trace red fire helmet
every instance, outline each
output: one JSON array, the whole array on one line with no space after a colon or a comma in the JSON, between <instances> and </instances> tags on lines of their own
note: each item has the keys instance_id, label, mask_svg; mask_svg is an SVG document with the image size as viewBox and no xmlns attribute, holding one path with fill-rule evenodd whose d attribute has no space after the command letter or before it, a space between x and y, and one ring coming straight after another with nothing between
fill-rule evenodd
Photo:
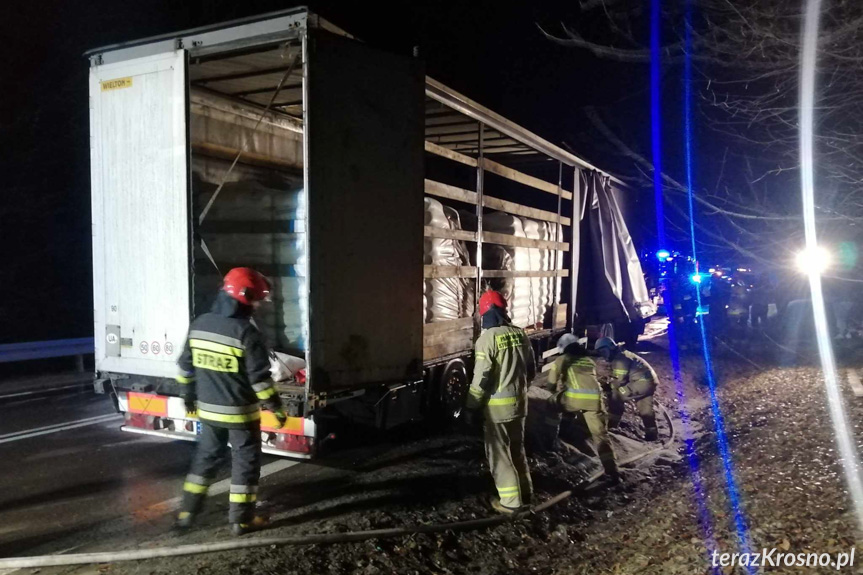
<instances>
[{"instance_id":1,"label":"red fire helmet","mask_svg":"<svg viewBox=\"0 0 863 575\"><path fill-rule=\"evenodd\" d=\"M255 302L269 300L271 287L270 282L261 274L253 269L244 267L231 269L225 276L222 289L234 299L245 305L251 305Z\"/></svg>"},{"instance_id":2,"label":"red fire helmet","mask_svg":"<svg viewBox=\"0 0 863 575\"><path fill-rule=\"evenodd\" d=\"M507 302L500 292L492 290L490 290L483 293L479 301L479 311L480 315L484 315L491 307L493 305L500 308L505 311L507 308Z\"/></svg>"}]
</instances>

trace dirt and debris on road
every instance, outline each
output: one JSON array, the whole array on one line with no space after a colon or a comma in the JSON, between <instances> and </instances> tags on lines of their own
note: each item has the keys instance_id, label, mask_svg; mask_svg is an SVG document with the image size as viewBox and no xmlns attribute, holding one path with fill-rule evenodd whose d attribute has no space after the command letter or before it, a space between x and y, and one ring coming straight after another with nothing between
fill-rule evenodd
<instances>
[{"instance_id":1,"label":"dirt and debris on road","mask_svg":"<svg viewBox=\"0 0 863 575\"><path fill-rule=\"evenodd\" d=\"M544 513L486 530L419 535L346 544L254 549L160 560L39 571L45 573L86 573L175 575L354 573L365 575L399 573L501 574L506 573L662 574L745 573L728 567L711 569L709 551L741 552L727 477L735 478L744 538L753 550L776 548L787 553L836 553L850 551L858 539L838 457L818 367L774 367L758 356L759 368L731 353L717 357L717 397L724 419L732 462L727 468L717 453L715 428L701 359L696 354L682 357L683 386L675 390L667 351L649 342L642 350L664 380L657 395L673 416L679 437L667 450L657 449L624 471L626 482L621 488L597 483ZM272 529L248 537L334 533L462 521L489 516L492 487L479 436L454 432L429 436L407 432L378 447L345 451L336 461L309 464L314 471L288 484L266 482L265 506L272 519ZM195 531L179 536L167 532L171 518L165 515L151 523L147 540L124 538L122 528L101 534L98 540L82 540L74 553L198 543L229 538L225 522L227 502L215 497ZM541 499L579 485L599 464L567 448L554 453L534 453L529 457L534 481ZM640 421L630 410L615 444L622 460L647 447L640 440ZM863 404L849 404L849 420L856 426L863 416ZM767 567L770 573L824 572L795 567ZM843 572L861 572L858 565Z\"/></svg>"}]
</instances>

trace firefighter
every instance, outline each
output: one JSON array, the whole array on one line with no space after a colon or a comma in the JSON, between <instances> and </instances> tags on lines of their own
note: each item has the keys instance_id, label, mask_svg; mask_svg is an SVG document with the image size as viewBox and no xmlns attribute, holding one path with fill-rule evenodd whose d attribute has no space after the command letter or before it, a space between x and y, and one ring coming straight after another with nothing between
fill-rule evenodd
<instances>
[{"instance_id":1,"label":"firefighter","mask_svg":"<svg viewBox=\"0 0 863 575\"><path fill-rule=\"evenodd\" d=\"M552 436L556 438L562 418L570 419L577 416L583 418L596 447L596 451L608 479L613 483L619 483L621 479L614 452L608 434L608 415L605 397L597 377L595 360L587 354L586 349L573 334L564 334L558 341L557 345L562 354L552 363L547 382L547 389L552 392L550 403L563 413L555 423L549 417L547 424L554 427Z\"/></svg>"},{"instance_id":2,"label":"firefighter","mask_svg":"<svg viewBox=\"0 0 863 575\"><path fill-rule=\"evenodd\" d=\"M499 497L492 500L492 507L500 513L510 514L531 503L533 489L524 446L525 424L528 403L527 396L528 387L536 372L534 355L529 339L523 330L512 325L506 313L507 303L498 291L487 291L480 297L479 308L482 324L482 332L476 343L474 374L466 404L468 419L474 419L475 410L483 409L485 450Z\"/></svg>"},{"instance_id":3,"label":"firefighter","mask_svg":"<svg viewBox=\"0 0 863 575\"><path fill-rule=\"evenodd\" d=\"M176 379L183 386L187 412L196 414L201 424L201 434L183 489L182 506L176 522L176 528L185 529L191 526L196 515L200 513L207 491L231 442L232 469L229 499L229 521L233 535L241 535L264 526L266 520L255 516L255 505L260 473L261 457L260 404L273 413L281 427L287 420L280 399L269 376L269 357L262 335L251 322L252 314L261 302L269 299L270 285L264 276L249 268L236 268L229 271L210 313L203 314L192 322L187 340L178 362L179 373Z\"/></svg>"},{"instance_id":4,"label":"firefighter","mask_svg":"<svg viewBox=\"0 0 863 575\"><path fill-rule=\"evenodd\" d=\"M654 442L659 438L653 404L653 397L659 379L649 363L639 356L617 346L612 338L600 338L595 345L595 349L603 359L601 360L603 371L607 375L610 386L609 409L609 428L618 427L624 411L625 401L633 400L644 424L645 440Z\"/></svg>"}]
</instances>

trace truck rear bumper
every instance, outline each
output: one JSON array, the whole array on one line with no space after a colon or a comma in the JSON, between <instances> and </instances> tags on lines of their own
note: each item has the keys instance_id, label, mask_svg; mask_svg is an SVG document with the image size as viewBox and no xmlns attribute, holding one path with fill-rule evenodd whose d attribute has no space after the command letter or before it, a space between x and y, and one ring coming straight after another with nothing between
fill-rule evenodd
<instances>
[{"instance_id":1,"label":"truck rear bumper","mask_svg":"<svg viewBox=\"0 0 863 575\"><path fill-rule=\"evenodd\" d=\"M127 425L123 425L120 429L126 432L144 435L161 437L175 440L192 441L196 441L196 436L188 434L162 430L155 430L143 429ZM300 459L312 459L314 454L308 453L300 453L263 446L261 452L277 456L288 457Z\"/></svg>"},{"instance_id":2,"label":"truck rear bumper","mask_svg":"<svg viewBox=\"0 0 863 575\"><path fill-rule=\"evenodd\" d=\"M121 430L138 434L190 441L196 441L201 426L196 416L185 413L183 398L129 391L118 391L117 396L117 410L124 414L126 425L121 426ZM290 417L282 428L276 428L275 416L267 411L262 411L261 423L262 451L269 454L300 459L309 459L314 456L316 448L316 424L311 418Z\"/></svg>"}]
</instances>

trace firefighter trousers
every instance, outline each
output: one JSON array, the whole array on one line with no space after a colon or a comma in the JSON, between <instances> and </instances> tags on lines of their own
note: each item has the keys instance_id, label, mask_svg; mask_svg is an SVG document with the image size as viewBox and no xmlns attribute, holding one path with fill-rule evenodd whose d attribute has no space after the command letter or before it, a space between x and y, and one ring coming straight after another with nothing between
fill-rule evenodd
<instances>
[{"instance_id":1,"label":"firefighter trousers","mask_svg":"<svg viewBox=\"0 0 863 575\"><path fill-rule=\"evenodd\" d=\"M595 448L606 475L615 476L619 475L616 459L610 440L608 432L608 415L602 412L588 411L580 411L595 444Z\"/></svg>"},{"instance_id":2,"label":"firefighter trousers","mask_svg":"<svg viewBox=\"0 0 863 575\"><path fill-rule=\"evenodd\" d=\"M610 476L617 476L619 472L614 451L609 438L608 425L609 415L603 412L587 411L579 411L577 412L566 412L547 415L544 421L545 440L551 449L561 430L562 424L566 424L567 433L574 433L578 435L575 439L579 446L579 450L583 446L594 451L591 455L598 456L606 474ZM593 444L592 446L583 442L584 436L583 427L586 427Z\"/></svg>"},{"instance_id":3,"label":"firefighter trousers","mask_svg":"<svg viewBox=\"0 0 863 575\"><path fill-rule=\"evenodd\" d=\"M485 449L491 473L497 489L501 504L510 508L517 508L531 503L533 488L524 445L525 429L525 418L521 417L511 421L496 423L486 417L484 421L484 429Z\"/></svg>"},{"instance_id":4,"label":"firefighter trousers","mask_svg":"<svg viewBox=\"0 0 863 575\"><path fill-rule=\"evenodd\" d=\"M657 429L656 418L654 410L654 406L653 395L648 395L635 401L635 405L643 423L646 435L657 434ZM609 428L613 429L618 427L622 418L625 408L625 398L616 392L610 393L609 404Z\"/></svg>"},{"instance_id":5,"label":"firefighter trousers","mask_svg":"<svg viewBox=\"0 0 863 575\"><path fill-rule=\"evenodd\" d=\"M253 519L260 475L261 457L261 436L259 422L248 428L231 429L214 426L202 421L201 432L191 466L183 487L183 498L181 511L195 514L201 511L208 490L228 450L228 442L230 442L231 458L231 479L229 499L229 523L248 523Z\"/></svg>"}]
</instances>

